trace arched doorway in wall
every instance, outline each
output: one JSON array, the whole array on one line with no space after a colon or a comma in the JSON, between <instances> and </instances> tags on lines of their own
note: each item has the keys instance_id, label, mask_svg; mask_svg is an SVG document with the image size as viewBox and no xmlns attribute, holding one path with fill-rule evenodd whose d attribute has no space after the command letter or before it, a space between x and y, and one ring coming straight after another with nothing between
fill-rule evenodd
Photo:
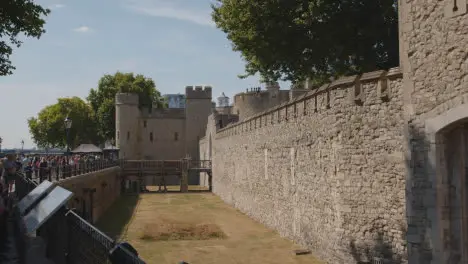
<instances>
[{"instance_id":1,"label":"arched doorway in wall","mask_svg":"<svg viewBox=\"0 0 468 264\"><path fill-rule=\"evenodd\" d=\"M447 185L444 191L440 193L442 202L439 206L441 220L446 222L442 226L446 230L442 230L444 247L449 248L446 254L447 263L462 264L468 263L468 119L464 119L452 124L442 130L439 135L439 146L443 146L443 154L438 156L444 159L443 162L444 167L439 175L442 178L438 180L442 187L446 183ZM449 237L447 237L447 231L449 231Z\"/></svg>"},{"instance_id":2,"label":"arched doorway in wall","mask_svg":"<svg viewBox=\"0 0 468 264\"><path fill-rule=\"evenodd\" d=\"M468 103L449 110L442 114L426 121L425 127L428 144L428 164L427 171L434 192L428 195L436 195L435 204L436 210L432 211L430 199L426 199L424 203L426 207L429 222L427 227L430 234L434 260L430 263L453 264L463 264L468 263Z\"/></svg>"}]
</instances>

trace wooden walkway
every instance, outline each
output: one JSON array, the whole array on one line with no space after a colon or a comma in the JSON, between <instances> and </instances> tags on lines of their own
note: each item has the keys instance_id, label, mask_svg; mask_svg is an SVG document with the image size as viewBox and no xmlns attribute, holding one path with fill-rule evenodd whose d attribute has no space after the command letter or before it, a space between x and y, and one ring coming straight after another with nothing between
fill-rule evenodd
<instances>
[{"instance_id":1,"label":"wooden walkway","mask_svg":"<svg viewBox=\"0 0 468 264\"><path fill-rule=\"evenodd\" d=\"M188 190L188 175L194 173L207 173L209 180L209 189L212 190L212 181L211 160L197 160L183 159L181 160L125 160L121 161L121 167L124 173L124 177L138 177L142 185L145 181L144 178L155 177L162 177L161 182L166 182L165 177L177 177L180 179L181 191L184 192Z\"/></svg>"},{"instance_id":2,"label":"wooden walkway","mask_svg":"<svg viewBox=\"0 0 468 264\"><path fill-rule=\"evenodd\" d=\"M124 172L133 172L156 173L164 174L171 173L181 173L186 170L191 171L207 172L211 172L211 160L124 160L120 163Z\"/></svg>"}]
</instances>

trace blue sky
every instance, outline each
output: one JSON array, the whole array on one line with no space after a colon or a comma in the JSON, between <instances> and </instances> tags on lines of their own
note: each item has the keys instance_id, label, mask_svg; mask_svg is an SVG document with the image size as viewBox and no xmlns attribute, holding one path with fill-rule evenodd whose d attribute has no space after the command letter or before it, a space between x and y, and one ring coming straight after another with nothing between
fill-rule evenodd
<instances>
[{"instance_id":1,"label":"blue sky","mask_svg":"<svg viewBox=\"0 0 468 264\"><path fill-rule=\"evenodd\" d=\"M243 62L239 53L232 52L230 44L223 32L215 28L210 16L210 0L42 0L38 3L51 9L52 13L47 17L46 32L40 40L27 39L21 48L16 50L11 58L17 69L12 76L0 77L0 88L3 94L0 109L3 114L0 135L3 139L2 148L21 148L21 140L25 140L25 148L34 146L29 134L26 119L36 115L44 106L55 103L58 97L78 96L85 98L90 88L95 87L100 77L104 74L119 71L140 73L153 79L161 93L184 93L184 86L204 84L213 86L215 98L223 91L229 97L250 87L260 85L258 78L238 79L237 75L243 73ZM282 88L288 88L282 83Z\"/></svg>"}]
</instances>

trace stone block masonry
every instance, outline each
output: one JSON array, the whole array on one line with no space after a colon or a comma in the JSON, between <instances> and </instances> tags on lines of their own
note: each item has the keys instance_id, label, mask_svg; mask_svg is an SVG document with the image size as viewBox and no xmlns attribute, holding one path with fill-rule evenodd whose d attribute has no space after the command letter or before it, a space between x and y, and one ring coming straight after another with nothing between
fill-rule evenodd
<instances>
[{"instance_id":1,"label":"stone block masonry","mask_svg":"<svg viewBox=\"0 0 468 264\"><path fill-rule=\"evenodd\" d=\"M227 202L258 221L276 230L282 235L314 250L314 254L331 263L355 263L366 260L366 251L377 252L383 258L397 257L405 261L406 256L405 219L405 161L403 153L403 123L401 74L398 68L387 71L380 71L340 79L315 91L311 91L291 101L213 133L214 128L208 126L206 138L201 142L200 149L206 149L210 135L212 135L212 151L214 192ZM384 253L376 247L388 249Z\"/></svg>"},{"instance_id":2,"label":"stone block masonry","mask_svg":"<svg viewBox=\"0 0 468 264\"><path fill-rule=\"evenodd\" d=\"M61 180L56 184L74 193L74 195L68 205L69 208L76 208L82 212L85 211L89 222L95 223L102 215L114 202L121 195L121 168L116 166L98 171L88 173Z\"/></svg>"}]
</instances>

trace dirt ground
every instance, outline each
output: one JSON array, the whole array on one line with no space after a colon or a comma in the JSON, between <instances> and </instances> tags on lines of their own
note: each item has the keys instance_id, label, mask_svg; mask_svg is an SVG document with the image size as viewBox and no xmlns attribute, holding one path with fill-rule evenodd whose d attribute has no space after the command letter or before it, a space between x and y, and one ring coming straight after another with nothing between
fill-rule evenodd
<instances>
[{"instance_id":1,"label":"dirt ground","mask_svg":"<svg viewBox=\"0 0 468 264\"><path fill-rule=\"evenodd\" d=\"M157 263L176 264L183 260L191 264L243 264L254 263L289 264L323 264L311 255L305 255L295 256L292 251L301 248L286 239L281 238L277 233L252 220L235 209L227 205L218 197L210 193L149 193L136 196L123 196L112 207L98 223L98 227L116 239L130 242L138 251L140 255L148 264Z\"/></svg>"}]
</instances>

